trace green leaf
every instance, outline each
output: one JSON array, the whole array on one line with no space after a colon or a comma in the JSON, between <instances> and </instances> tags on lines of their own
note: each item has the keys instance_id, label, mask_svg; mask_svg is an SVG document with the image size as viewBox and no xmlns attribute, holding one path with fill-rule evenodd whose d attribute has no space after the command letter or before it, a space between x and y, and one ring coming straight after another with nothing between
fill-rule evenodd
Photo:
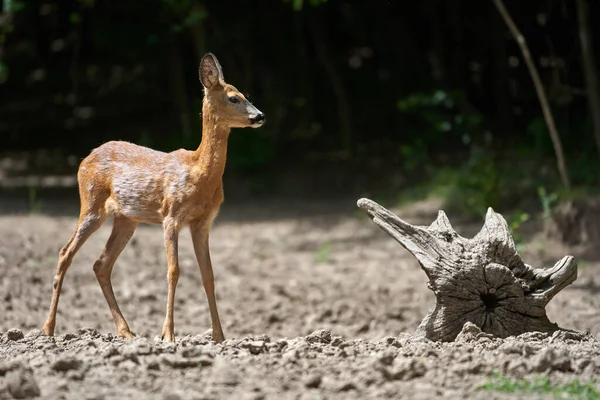
<instances>
[{"instance_id":1,"label":"green leaf","mask_svg":"<svg viewBox=\"0 0 600 400\"><path fill-rule=\"evenodd\" d=\"M446 93L443 91L436 91L433 96L434 104L437 104L445 100L447 97Z\"/></svg>"},{"instance_id":2,"label":"green leaf","mask_svg":"<svg viewBox=\"0 0 600 400\"><path fill-rule=\"evenodd\" d=\"M81 21L81 16L79 13L73 12L69 15L69 19L72 24L79 24Z\"/></svg>"}]
</instances>

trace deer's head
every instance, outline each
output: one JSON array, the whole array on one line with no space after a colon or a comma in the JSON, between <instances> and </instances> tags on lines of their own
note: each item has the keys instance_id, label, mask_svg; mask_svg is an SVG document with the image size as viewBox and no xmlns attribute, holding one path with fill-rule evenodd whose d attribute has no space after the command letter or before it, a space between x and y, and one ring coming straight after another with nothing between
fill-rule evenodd
<instances>
[{"instance_id":1,"label":"deer's head","mask_svg":"<svg viewBox=\"0 0 600 400\"><path fill-rule=\"evenodd\" d=\"M259 110L241 93L233 86L224 81L222 69L216 57L211 53L207 53L201 60L199 68L199 74L200 80L205 90L205 104L209 105L211 113L218 119L219 123L225 125L230 128L239 128L248 127L257 128L263 125L266 120L265 115Z\"/></svg>"}]
</instances>

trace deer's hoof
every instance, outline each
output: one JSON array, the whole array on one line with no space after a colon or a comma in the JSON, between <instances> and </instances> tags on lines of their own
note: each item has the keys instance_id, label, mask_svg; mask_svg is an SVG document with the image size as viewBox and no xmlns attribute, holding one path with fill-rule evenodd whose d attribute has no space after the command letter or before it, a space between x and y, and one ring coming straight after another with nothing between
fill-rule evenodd
<instances>
[{"instance_id":1,"label":"deer's hoof","mask_svg":"<svg viewBox=\"0 0 600 400\"><path fill-rule=\"evenodd\" d=\"M222 332L218 333L213 333L212 338L216 343L221 343L225 340L224 336Z\"/></svg>"},{"instance_id":2,"label":"deer's hoof","mask_svg":"<svg viewBox=\"0 0 600 400\"><path fill-rule=\"evenodd\" d=\"M48 325L45 324L42 329L45 335L50 337L54 336L54 327L52 327Z\"/></svg>"},{"instance_id":3,"label":"deer's hoof","mask_svg":"<svg viewBox=\"0 0 600 400\"><path fill-rule=\"evenodd\" d=\"M166 333L162 335L161 339L162 341L171 342L175 343L175 335L171 333Z\"/></svg>"},{"instance_id":4,"label":"deer's hoof","mask_svg":"<svg viewBox=\"0 0 600 400\"><path fill-rule=\"evenodd\" d=\"M122 331L118 332L118 336L122 338L129 339L131 339L135 337L135 336L132 332L128 330L129 331Z\"/></svg>"}]
</instances>

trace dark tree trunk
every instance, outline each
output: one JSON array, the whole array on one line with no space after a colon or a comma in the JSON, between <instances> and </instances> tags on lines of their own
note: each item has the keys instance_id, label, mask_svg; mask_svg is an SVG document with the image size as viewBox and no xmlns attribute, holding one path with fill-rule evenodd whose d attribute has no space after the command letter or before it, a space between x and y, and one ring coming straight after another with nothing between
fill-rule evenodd
<instances>
[{"instance_id":1,"label":"dark tree trunk","mask_svg":"<svg viewBox=\"0 0 600 400\"><path fill-rule=\"evenodd\" d=\"M600 157L600 87L598 81L598 76L594 56L591 32L589 22L589 8L587 0L577 0L578 19L579 27L579 33L581 45L583 66L585 77L589 102L589 106L592 117L595 141L599 155Z\"/></svg>"}]
</instances>

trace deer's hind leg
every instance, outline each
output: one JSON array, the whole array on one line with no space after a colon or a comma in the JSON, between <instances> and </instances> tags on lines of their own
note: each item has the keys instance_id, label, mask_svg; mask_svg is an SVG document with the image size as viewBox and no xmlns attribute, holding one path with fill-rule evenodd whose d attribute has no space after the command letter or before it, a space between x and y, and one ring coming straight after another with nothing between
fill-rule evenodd
<instances>
[{"instance_id":1,"label":"deer's hind leg","mask_svg":"<svg viewBox=\"0 0 600 400\"><path fill-rule=\"evenodd\" d=\"M112 286L111 277L112 272L115 262L129 241L137 227L138 223L126 217L117 215L115 217L112 232L102 252L93 267L96 277L108 304L116 326L118 336L132 339L133 335L117 303Z\"/></svg>"},{"instance_id":2,"label":"deer's hind leg","mask_svg":"<svg viewBox=\"0 0 600 400\"><path fill-rule=\"evenodd\" d=\"M49 336L53 336L56 322L56 316L61 290L65 275L72 262L75 255L88 238L96 231L100 228L106 217L106 214L103 209L92 210L82 207L77 227L74 234L64 247L60 250L58 263L55 276L53 282L53 291L49 313L43 328L44 333Z\"/></svg>"}]
</instances>

